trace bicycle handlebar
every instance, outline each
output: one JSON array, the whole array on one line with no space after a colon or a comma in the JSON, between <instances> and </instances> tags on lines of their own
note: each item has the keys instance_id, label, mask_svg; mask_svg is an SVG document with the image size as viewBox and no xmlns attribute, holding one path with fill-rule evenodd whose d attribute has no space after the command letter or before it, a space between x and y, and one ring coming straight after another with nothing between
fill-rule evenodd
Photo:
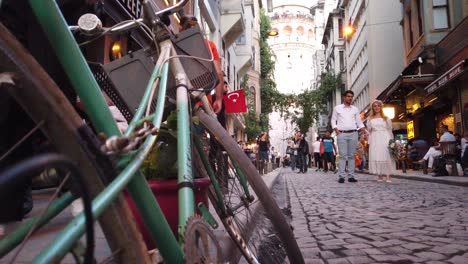
<instances>
[{"instance_id":1,"label":"bicycle handlebar","mask_svg":"<svg viewBox=\"0 0 468 264\"><path fill-rule=\"evenodd\" d=\"M102 27L102 24L100 20L96 15L92 14L86 14L82 15L78 21L78 26L69 26L69 29L73 32L80 31L88 35L94 35L99 34L108 30L108 33L121 33L122 31L126 31L131 30L138 27L147 20L146 22L153 24L157 21L159 16L163 14L170 13L174 13L179 11L187 4L189 0L183 0L175 5L156 12L153 7L149 0L142 0L143 7L145 19L141 18L119 25L115 27L107 28Z\"/></svg>"}]
</instances>

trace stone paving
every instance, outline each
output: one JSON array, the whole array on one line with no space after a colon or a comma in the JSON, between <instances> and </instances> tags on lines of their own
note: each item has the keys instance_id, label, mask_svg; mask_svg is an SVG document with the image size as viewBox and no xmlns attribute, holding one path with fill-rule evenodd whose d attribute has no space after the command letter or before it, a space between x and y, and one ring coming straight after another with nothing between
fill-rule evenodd
<instances>
[{"instance_id":1,"label":"stone paving","mask_svg":"<svg viewBox=\"0 0 468 264\"><path fill-rule=\"evenodd\" d=\"M468 263L468 188L435 183L394 178L392 183L377 182L372 175L357 174L358 183L338 183L336 174L311 171L305 174L294 173L288 168L282 168L280 174L286 178L290 198L293 220L291 224L307 263L415 263Z\"/></svg>"}]
</instances>

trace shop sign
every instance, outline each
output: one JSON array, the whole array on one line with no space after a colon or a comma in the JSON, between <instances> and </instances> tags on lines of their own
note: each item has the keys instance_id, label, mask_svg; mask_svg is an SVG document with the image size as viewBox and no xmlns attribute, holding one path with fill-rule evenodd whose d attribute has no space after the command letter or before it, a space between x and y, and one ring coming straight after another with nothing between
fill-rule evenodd
<instances>
[{"instance_id":1,"label":"shop sign","mask_svg":"<svg viewBox=\"0 0 468 264\"><path fill-rule=\"evenodd\" d=\"M425 88L425 89L428 95L436 91L443 86L448 82L453 79L459 75L464 71L465 67L465 60L462 60L457 64L434 81Z\"/></svg>"},{"instance_id":2,"label":"shop sign","mask_svg":"<svg viewBox=\"0 0 468 264\"><path fill-rule=\"evenodd\" d=\"M139 0L119 0L119 1L125 8L133 17L133 18L137 19L142 17L143 8L140 2L142 2Z\"/></svg>"},{"instance_id":3,"label":"shop sign","mask_svg":"<svg viewBox=\"0 0 468 264\"><path fill-rule=\"evenodd\" d=\"M407 138L409 139L413 139L415 137L414 128L414 121L412 120L408 122L407 123Z\"/></svg>"}]
</instances>

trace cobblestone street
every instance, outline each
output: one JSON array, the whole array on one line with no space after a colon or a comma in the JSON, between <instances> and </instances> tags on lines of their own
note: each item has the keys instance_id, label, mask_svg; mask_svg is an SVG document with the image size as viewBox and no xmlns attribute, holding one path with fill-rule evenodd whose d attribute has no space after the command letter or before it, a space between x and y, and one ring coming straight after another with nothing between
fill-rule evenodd
<instances>
[{"instance_id":1,"label":"cobblestone street","mask_svg":"<svg viewBox=\"0 0 468 264\"><path fill-rule=\"evenodd\" d=\"M304 174L293 173L289 168L283 168L281 174L286 178L292 210L294 231L307 263L453 263L468 264L468 188L434 183L399 179L392 179L393 183L377 182L373 176L358 174L358 183L338 183L336 174L317 172L313 169Z\"/></svg>"}]
</instances>

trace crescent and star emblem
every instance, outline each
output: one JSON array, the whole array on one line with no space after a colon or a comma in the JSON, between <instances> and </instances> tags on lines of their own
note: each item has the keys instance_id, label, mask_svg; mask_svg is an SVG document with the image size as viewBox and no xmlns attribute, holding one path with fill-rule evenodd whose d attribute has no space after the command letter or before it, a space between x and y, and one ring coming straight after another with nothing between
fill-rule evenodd
<instances>
[{"instance_id":1,"label":"crescent and star emblem","mask_svg":"<svg viewBox=\"0 0 468 264\"><path fill-rule=\"evenodd\" d=\"M235 103L240 96L237 92L233 92L235 93L232 93L228 95L227 94L227 98ZM230 98L233 97L235 98Z\"/></svg>"}]
</instances>

